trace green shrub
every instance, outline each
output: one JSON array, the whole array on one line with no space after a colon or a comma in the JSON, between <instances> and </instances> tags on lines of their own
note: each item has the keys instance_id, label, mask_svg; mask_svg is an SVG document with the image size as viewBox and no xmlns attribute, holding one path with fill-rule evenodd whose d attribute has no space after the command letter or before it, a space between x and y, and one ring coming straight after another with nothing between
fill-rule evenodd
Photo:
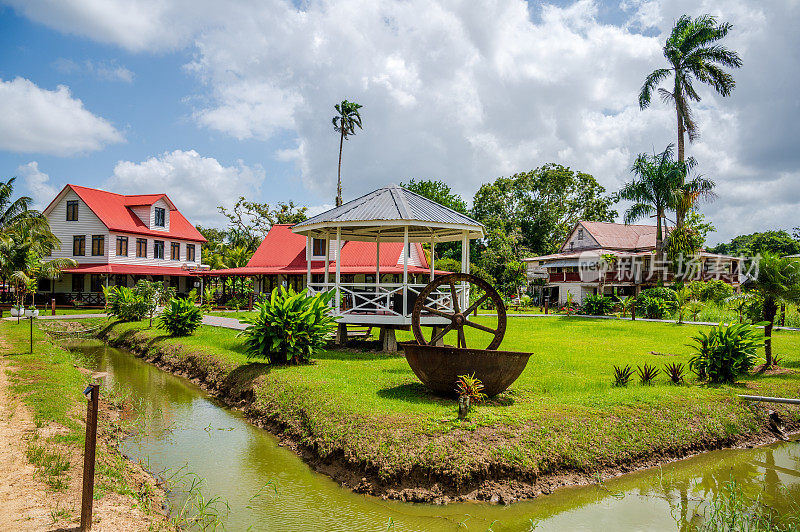
<instances>
[{"instance_id":1,"label":"green shrub","mask_svg":"<svg viewBox=\"0 0 800 532\"><path fill-rule=\"evenodd\" d=\"M600 294L590 295L583 298L583 309L585 314L591 315L602 316L610 313L613 308L613 302L611 298Z\"/></svg>"},{"instance_id":2,"label":"green shrub","mask_svg":"<svg viewBox=\"0 0 800 532\"><path fill-rule=\"evenodd\" d=\"M700 378L708 379L712 383L732 383L737 377L747 374L755 365L757 358L757 349L763 345L763 338L756 328L750 325L738 323L727 326L721 325L712 327L707 333L700 331L693 337L693 346L697 350L690 359L689 366Z\"/></svg>"},{"instance_id":3,"label":"green shrub","mask_svg":"<svg viewBox=\"0 0 800 532\"><path fill-rule=\"evenodd\" d=\"M296 293L281 286L273 290L270 299L255 305L256 315L240 320L250 326L239 334L245 338L245 350L249 358L267 358L271 364L299 363L309 360L316 350L325 346L328 337L336 326L335 318L331 316L329 303L334 295L334 291L308 296L306 290Z\"/></svg>"},{"instance_id":4,"label":"green shrub","mask_svg":"<svg viewBox=\"0 0 800 532\"><path fill-rule=\"evenodd\" d=\"M142 320L147 315L148 309L147 303L130 288L126 287L111 287L107 293L107 300L106 304L108 314L126 322Z\"/></svg>"},{"instance_id":5,"label":"green shrub","mask_svg":"<svg viewBox=\"0 0 800 532\"><path fill-rule=\"evenodd\" d=\"M733 287L729 284L719 279L712 279L706 282L700 281L692 281L689 285L689 289L694 297L701 301L711 301L719 303L733 295Z\"/></svg>"},{"instance_id":6,"label":"green shrub","mask_svg":"<svg viewBox=\"0 0 800 532\"><path fill-rule=\"evenodd\" d=\"M614 380L613 385L617 387L623 387L627 386L633 375L633 371L629 365L622 367L615 365L613 366L614 372Z\"/></svg>"},{"instance_id":7,"label":"green shrub","mask_svg":"<svg viewBox=\"0 0 800 532\"><path fill-rule=\"evenodd\" d=\"M637 314L649 319L663 319L667 313L675 304L673 301L666 300L659 297L642 296L640 295L637 299L636 304Z\"/></svg>"},{"instance_id":8,"label":"green shrub","mask_svg":"<svg viewBox=\"0 0 800 532\"><path fill-rule=\"evenodd\" d=\"M201 325L203 316L201 308L197 307L191 298L181 298L177 299L171 299L157 319L157 324L158 328L166 330L173 336L186 336L191 334Z\"/></svg>"}]
</instances>

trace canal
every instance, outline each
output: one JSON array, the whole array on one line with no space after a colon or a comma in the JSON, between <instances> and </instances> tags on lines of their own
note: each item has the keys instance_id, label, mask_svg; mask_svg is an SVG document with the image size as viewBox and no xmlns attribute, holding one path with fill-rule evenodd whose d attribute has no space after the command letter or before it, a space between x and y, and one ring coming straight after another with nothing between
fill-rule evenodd
<instances>
[{"instance_id":1,"label":"canal","mask_svg":"<svg viewBox=\"0 0 800 532\"><path fill-rule=\"evenodd\" d=\"M110 373L104 384L131 398L136 414L134 433L123 442L123 453L173 481L169 501L174 513L187 504L188 486L199 481L203 499L193 498L188 502L218 498L211 508L224 509L222 522L227 530L428 531L476 530L511 531L541 530L668 531L682 530L681 523L700 519L705 502L733 478L749 497L760 496L764 502L780 512L788 511L787 500L800 501L800 444L794 441L754 449L717 451L586 487L560 489L550 495L506 506L478 503L462 503L443 506L403 503L352 493L325 476L314 472L292 452L280 446L273 435L248 423L239 412L225 407L192 383L142 361L126 351L106 346L99 342L85 342L73 346L93 369Z\"/></svg>"}]
</instances>

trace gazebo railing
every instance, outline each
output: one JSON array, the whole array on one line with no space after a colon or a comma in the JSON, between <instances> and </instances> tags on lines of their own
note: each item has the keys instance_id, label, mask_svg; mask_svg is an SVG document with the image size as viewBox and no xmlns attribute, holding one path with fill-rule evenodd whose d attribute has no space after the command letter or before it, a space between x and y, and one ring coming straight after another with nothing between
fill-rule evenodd
<instances>
[{"instance_id":1,"label":"gazebo railing","mask_svg":"<svg viewBox=\"0 0 800 532\"><path fill-rule=\"evenodd\" d=\"M407 284L406 309L403 309L403 291L404 285L400 283L381 283L377 285L366 283L338 283L340 301L337 315L378 315L402 317L406 317L411 315L414 303L421 291L425 288L426 284ZM436 291L429 296L432 301L428 305L441 310L453 311L453 294L449 291ZM324 292L326 288L325 283L312 283L308 286L310 294ZM466 287L456 284L456 297L461 297ZM330 282L327 286L327 290L336 290L336 285ZM336 300L331 302L333 307L337 309Z\"/></svg>"}]
</instances>

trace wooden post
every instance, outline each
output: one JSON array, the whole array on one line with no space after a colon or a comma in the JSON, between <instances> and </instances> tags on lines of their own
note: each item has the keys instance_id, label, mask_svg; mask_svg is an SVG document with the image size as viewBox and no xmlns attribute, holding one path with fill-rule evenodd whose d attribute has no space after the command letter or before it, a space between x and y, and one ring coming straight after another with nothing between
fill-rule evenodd
<instances>
[{"instance_id":1,"label":"wooden post","mask_svg":"<svg viewBox=\"0 0 800 532\"><path fill-rule=\"evenodd\" d=\"M336 231L336 243L337 247L335 260L336 262L335 274L336 306L336 313L337 315L341 314L341 298L340 294L341 270L341 253L342 249L341 238L341 226L337 226Z\"/></svg>"},{"instance_id":2,"label":"wooden post","mask_svg":"<svg viewBox=\"0 0 800 532\"><path fill-rule=\"evenodd\" d=\"M52 298L51 301L51 315L54 316L56 315L56 302L55 298Z\"/></svg>"},{"instance_id":3,"label":"wooden post","mask_svg":"<svg viewBox=\"0 0 800 532\"><path fill-rule=\"evenodd\" d=\"M633 322L636 318L636 309L635 298L632 302L631 307L631 319Z\"/></svg>"},{"instance_id":4,"label":"wooden post","mask_svg":"<svg viewBox=\"0 0 800 532\"><path fill-rule=\"evenodd\" d=\"M95 464L96 441L97 429L97 419L99 399L99 384L93 383L88 385L84 392L88 399L87 410L85 443L81 516L80 529L82 532L91 530Z\"/></svg>"},{"instance_id":5,"label":"wooden post","mask_svg":"<svg viewBox=\"0 0 800 532\"><path fill-rule=\"evenodd\" d=\"M550 300L546 299L544 301L544 314L547 315L548 313L548 305L549 301Z\"/></svg>"},{"instance_id":6,"label":"wooden post","mask_svg":"<svg viewBox=\"0 0 800 532\"><path fill-rule=\"evenodd\" d=\"M248 307L248 311L252 311L253 309L253 307L254 299L252 291L249 295Z\"/></svg>"}]
</instances>

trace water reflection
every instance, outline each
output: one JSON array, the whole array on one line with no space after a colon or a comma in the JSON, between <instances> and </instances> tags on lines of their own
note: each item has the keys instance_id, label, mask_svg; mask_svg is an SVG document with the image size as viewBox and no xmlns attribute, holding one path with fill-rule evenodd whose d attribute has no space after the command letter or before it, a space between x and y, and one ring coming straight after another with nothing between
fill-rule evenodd
<instances>
[{"instance_id":1,"label":"water reflection","mask_svg":"<svg viewBox=\"0 0 800 532\"><path fill-rule=\"evenodd\" d=\"M351 493L324 476L311 471L297 456L280 446L270 434L247 423L239 413L223 408L190 382L157 369L126 352L86 342L79 347L91 367L109 372L108 384L127 393L139 404L144 430L126 440L123 451L149 465L152 471L190 471L205 479L204 496L220 496L227 500L232 510L225 522L227 530L369 530L423 531L462 530L526 531L537 525L536 530L684 530L703 513L703 501L713 496L733 478L749 497L761 496L766 504L785 511L787 496L800 502L800 445L793 441L759 449L719 451L587 487L561 489L548 496L507 506L472 503L443 506L404 504ZM179 505L183 502L178 494L172 503Z\"/></svg>"}]
</instances>

